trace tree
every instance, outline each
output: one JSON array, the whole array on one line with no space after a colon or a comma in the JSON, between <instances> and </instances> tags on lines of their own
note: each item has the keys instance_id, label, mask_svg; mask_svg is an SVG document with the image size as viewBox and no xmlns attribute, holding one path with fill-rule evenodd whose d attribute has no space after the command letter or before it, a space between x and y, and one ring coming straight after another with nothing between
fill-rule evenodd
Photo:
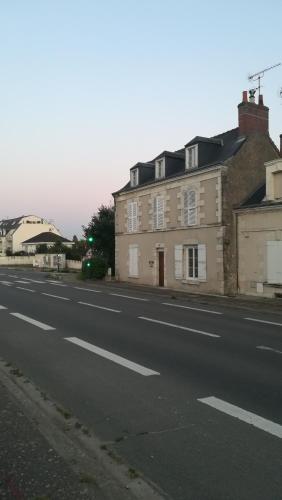
<instances>
[{"instance_id":1,"label":"tree","mask_svg":"<svg viewBox=\"0 0 282 500\"><path fill-rule=\"evenodd\" d=\"M109 268L110 266L114 274L115 258L115 213L114 206L101 205L98 209L97 213L93 215L91 220L87 226L83 226L84 235L87 240L91 236L95 239L91 245L94 256L100 256L104 258Z\"/></svg>"}]
</instances>

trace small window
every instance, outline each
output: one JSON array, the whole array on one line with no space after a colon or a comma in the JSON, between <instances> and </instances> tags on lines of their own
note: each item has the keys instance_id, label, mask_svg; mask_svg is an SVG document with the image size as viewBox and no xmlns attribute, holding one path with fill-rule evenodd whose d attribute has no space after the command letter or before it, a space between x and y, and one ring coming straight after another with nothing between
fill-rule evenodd
<instances>
[{"instance_id":1,"label":"small window","mask_svg":"<svg viewBox=\"0 0 282 500\"><path fill-rule=\"evenodd\" d=\"M132 170L130 174L131 186L132 187L133 187L137 186L139 181L138 178L138 169L134 169L136 170Z\"/></svg>"},{"instance_id":2,"label":"small window","mask_svg":"<svg viewBox=\"0 0 282 500\"><path fill-rule=\"evenodd\" d=\"M186 250L186 279L198 279L198 246L188 246Z\"/></svg>"},{"instance_id":3,"label":"small window","mask_svg":"<svg viewBox=\"0 0 282 500\"><path fill-rule=\"evenodd\" d=\"M165 177L165 160L163 157L162 159L156 160L155 165L155 178L158 179Z\"/></svg>"},{"instance_id":4,"label":"small window","mask_svg":"<svg viewBox=\"0 0 282 500\"><path fill-rule=\"evenodd\" d=\"M193 168L198 167L198 145L196 145L186 148L186 168L189 169Z\"/></svg>"}]
</instances>

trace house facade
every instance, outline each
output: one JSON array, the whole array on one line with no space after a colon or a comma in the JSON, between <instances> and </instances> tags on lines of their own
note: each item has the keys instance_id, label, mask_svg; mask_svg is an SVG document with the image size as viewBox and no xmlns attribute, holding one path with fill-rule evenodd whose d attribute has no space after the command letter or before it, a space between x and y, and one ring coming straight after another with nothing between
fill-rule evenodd
<instances>
[{"instance_id":1,"label":"house facade","mask_svg":"<svg viewBox=\"0 0 282 500\"><path fill-rule=\"evenodd\" d=\"M29 215L12 219L0 220L0 255L4 256L8 253L12 253L24 251L22 243L26 240L35 236L43 232L51 232L60 235L59 230L52 224L40 217L33 215Z\"/></svg>"},{"instance_id":2,"label":"house facade","mask_svg":"<svg viewBox=\"0 0 282 500\"><path fill-rule=\"evenodd\" d=\"M72 248L74 242L69 240L66 238L50 231L44 232L37 235L22 242L22 247L25 252L29 254L36 253L38 246L43 245L48 249L52 247L56 244L61 244L68 248Z\"/></svg>"},{"instance_id":3,"label":"house facade","mask_svg":"<svg viewBox=\"0 0 282 500\"><path fill-rule=\"evenodd\" d=\"M265 183L257 190L252 195L235 213L237 220L238 262L238 287L240 293L245 294L269 297L282 296L282 158L277 160L272 161L265 163L266 175Z\"/></svg>"},{"instance_id":4,"label":"house facade","mask_svg":"<svg viewBox=\"0 0 282 500\"><path fill-rule=\"evenodd\" d=\"M248 97L247 92L243 92L243 101L238 105L239 122L236 128L212 137L197 136L186 144L184 148L174 152L164 151L151 161L144 163L138 163L130 169L130 182L123 188L114 194L116 214L116 275L118 280L157 286L161 286L193 292L206 293L232 294L237 292L236 226L234 222L232 208L246 198L264 180L264 162L278 158L280 153L268 135L268 109L264 104L260 95L258 104Z\"/></svg>"}]
</instances>

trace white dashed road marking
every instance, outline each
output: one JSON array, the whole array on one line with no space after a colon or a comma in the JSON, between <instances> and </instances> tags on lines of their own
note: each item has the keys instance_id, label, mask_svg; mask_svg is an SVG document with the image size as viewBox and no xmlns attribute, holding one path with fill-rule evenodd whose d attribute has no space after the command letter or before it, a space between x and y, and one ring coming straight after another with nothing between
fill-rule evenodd
<instances>
[{"instance_id":1,"label":"white dashed road marking","mask_svg":"<svg viewBox=\"0 0 282 500\"><path fill-rule=\"evenodd\" d=\"M130 296L124 295L116 293L111 293L108 295L116 296L124 298L136 300L143 301L147 301L149 300L145 298L141 298Z\"/></svg>"},{"instance_id":2,"label":"white dashed road marking","mask_svg":"<svg viewBox=\"0 0 282 500\"><path fill-rule=\"evenodd\" d=\"M15 283L26 284L31 284L27 281L19 280L15 280Z\"/></svg>"},{"instance_id":3,"label":"white dashed road marking","mask_svg":"<svg viewBox=\"0 0 282 500\"><path fill-rule=\"evenodd\" d=\"M101 292L100 290L90 289L82 287L73 287L74 289L86 291L98 293L102 293Z\"/></svg>"},{"instance_id":4,"label":"white dashed road marking","mask_svg":"<svg viewBox=\"0 0 282 500\"><path fill-rule=\"evenodd\" d=\"M144 376L160 375L160 373L147 368L134 362L127 360L127 359L91 344L80 339L75 337L69 337L64 339L75 344L91 352L109 360L113 362L136 372Z\"/></svg>"},{"instance_id":5,"label":"white dashed road marking","mask_svg":"<svg viewBox=\"0 0 282 500\"><path fill-rule=\"evenodd\" d=\"M202 309L200 308L196 308L188 306L181 305L169 303L161 303L164 305L168 306L181 308L185 309L198 311L208 313L219 315L221 315L224 313L211 310Z\"/></svg>"},{"instance_id":6,"label":"white dashed road marking","mask_svg":"<svg viewBox=\"0 0 282 500\"><path fill-rule=\"evenodd\" d=\"M282 354L282 351L266 346L256 346L256 348L261 350L270 351L278 354Z\"/></svg>"},{"instance_id":7,"label":"white dashed road marking","mask_svg":"<svg viewBox=\"0 0 282 500\"><path fill-rule=\"evenodd\" d=\"M243 318L246 320L260 323L273 325L276 326L282 326L282 323L273 322L269 321L256 319L255 318L245 317L247 318Z\"/></svg>"},{"instance_id":8,"label":"white dashed road marking","mask_svg":"<svg viewBox=\"0 0 282 500\"><path fill-rule=\"evenodd\" d=\"M20 286L16 287L18 289L31 292L35 292L35 290L26 288L24 287L18 287Z\"/></svg>"},{"instance_id":9,"label":"white dashed road marking","mask_svg":"<svg viewBox=\"0 0 282 500\"><path fill-rule=\"evenodd\" d=\"M199 330L186 327L181 325L177 325L172 323L165 322L158 320L146 317L139 316L138 318L143 320L159 324L175 328L203 335L211 337L219 338L221 336L220 335L207 332Z\"/></svg>"},{"instance_id":10,"label":"white dashed road marking","mask_svg":"<svg viewBox=\"0 0 282 500\"><path fill-rule=\"evenodd\" d=\"M211 396L212 397L202 398L198 399L199 402L203 403L212 407L224 413L234 417L240 420L264 431L277 437L282 438L282 426L278 424L257 415L253 413L240 408L240 407L233 405L215 397Z\"/></svg>"},{"instance_id":11,"label":"white dashed road marking","mask_svg":"<svg viewBox=\"0 0 282 500\"><path fill-rule=\"evenodd\" d=\"M0 310L6 310L7 308L7 307L0 305Z\"/></svg>"},{"instance_id":12,"label":"white dashed road marking","mask_svg":"<svg viewBox=\"0 0 282 500\"><path fill-rule=\"evenodd\" d=\"M63 300L69 301L70 299L68 298L55 295L46 293L41 292L43 293L40 294L47 296Z\"/></svg>"},{"instance_id":13,"label":"white dashed road marking","mask_svg":"<svg viewBox=\"0 0 282 500\"><path fill-rule=\"evenodd\" d=\"M34 319L19 313L9 313L13 316L17 317L17 318L27 322L42 329L43 330L54 330L56 329L48 325L38 321Z\"/></svg>"},{"instance_id":14,"label":"white dashed road marking","mask_svg":"<svg viewBox=\"0 0 282 500\"><path fill-rule=\"evenodd\" d=\"M82 302L79 301L78 303L82 305L85 305L91 307L100 309L110 311L110 312L121 313L121 311L119 310L114 309L105 307L92 304L88 303Z\"/></svg>"}]
</instances>

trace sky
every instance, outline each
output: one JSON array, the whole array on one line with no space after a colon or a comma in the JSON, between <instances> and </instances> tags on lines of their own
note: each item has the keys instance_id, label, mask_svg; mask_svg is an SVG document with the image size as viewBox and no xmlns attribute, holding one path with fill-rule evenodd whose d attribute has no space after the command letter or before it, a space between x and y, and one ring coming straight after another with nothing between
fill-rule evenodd
<instances>
[{"instance_id":1,"label":"sky","mask_svg":"<svg viewBox=\"0 0 282 500\"><path fill-rule=\"evenodd\" d=\"M237 127L237 106L242 100L242 91L252 88L254 84L248 81L248 76L282 61L281 26L282 0L256 0L231 2L219 0L197 2L188 0L0 0L0 205L0 219L34 214L54 222L65 237L82 236L82 225L87 225L99 206L113 203L111 193L123 187L129 181L129 169L139 161L149 161L165 150L178 150L196 135L211 136ZM267 72L262 80L264 102L270 109L270 134L277 146L282 128L282 99L278 96L282 85L282 65Z\"/></svg>"}]
</instances>

